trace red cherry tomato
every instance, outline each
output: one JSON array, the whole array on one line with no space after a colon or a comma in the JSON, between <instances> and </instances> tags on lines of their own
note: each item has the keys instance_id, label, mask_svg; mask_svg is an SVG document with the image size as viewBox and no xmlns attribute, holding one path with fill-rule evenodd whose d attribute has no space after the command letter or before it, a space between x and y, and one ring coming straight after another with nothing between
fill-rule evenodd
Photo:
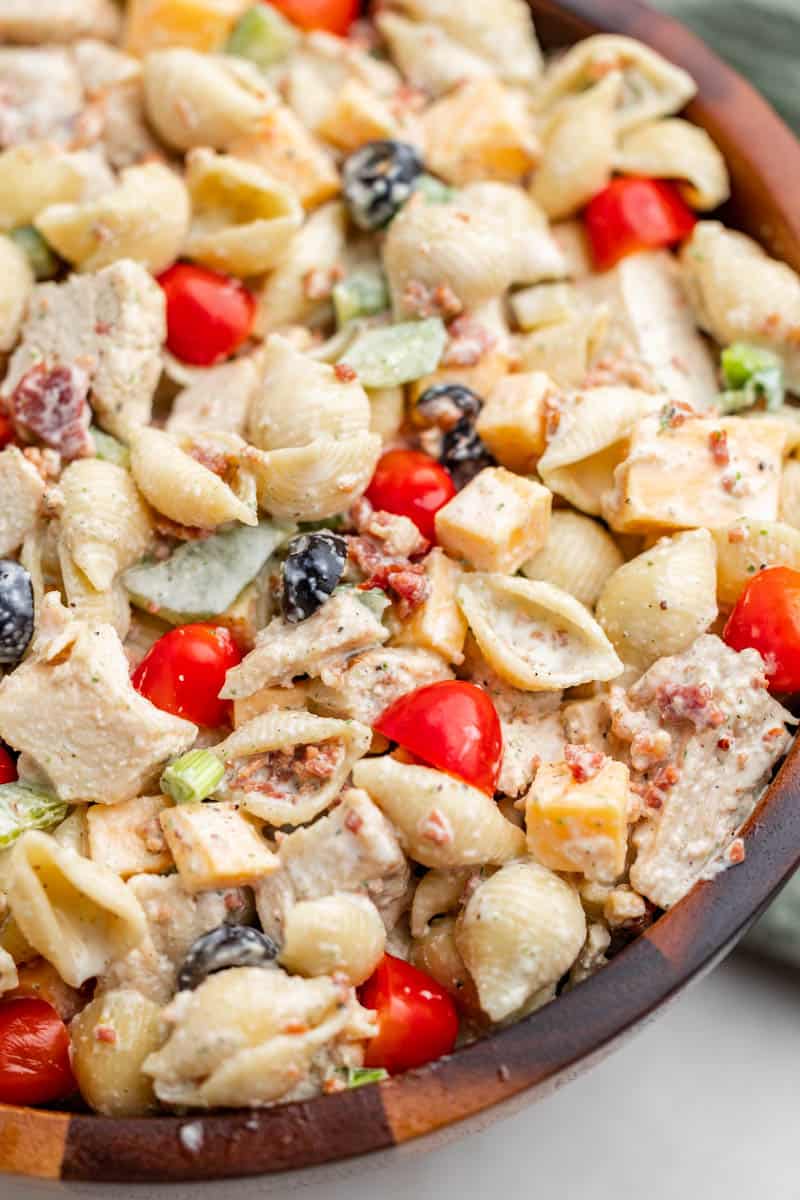
<instances>
[{"instance_id":1,"label":"red cherry tomato","mask_svg":"<svg viewBox=\"0 0 800 1200\"><path fill-rule=\"evenodd\" d=\"M13 758L6 749L0 746L0 784L3 784L15 781L18 776L15 762Z\"/></svg>"},{"instance_id":2,"label":"red cherry tomato","mask_svg":"<svg viewBox=\"0 0 800 1200\"><path fill-rule=\"evenodd\" d=\"M133 674L132 681L135 688L158 708L189 720L199 725L216 728L228 722L230 706L228 701L218 699L227 671L240 663L242 655L229 629L208 623L179 626L160 638L150 649Z\"/></svg>"},{"instance_id":3,"label":"red cherry tomato","mask_svg":"<svg viewBox=\"0 0 800 1200\"><path fill-rule=\"evenodd\" d=\"M167 312L167 346L171 353L184 362L199 366L211 366L231 356L249 338L255 318L256 299L240 281L205 268L178 262L157 279L165 293Z\"/></svg>"},{"instance_id":4,"label":"red cherry tomato","mask_svg":"<svg viewBox=\"0 0 800 1200\"><path fill-rule=\"evenodd\" d=\"M435 513L456 494L456 488L448 472L432 458L422 452L396 449L388 451L379 460L366 496L375 509L409 517L428 540L435 541Z\"/></svg>"},{"instance_id":5,"label":"red cherry tomato","mask_svg":"<svg viewBox=\"0 0 800 1200\"><path fill-rule=\"evenodd\" d=\"M70 1040L65 1024L49 1003L37 998L18 998L0 1002L0 1102L18 1105L35 1105L62 1099L72 1094L76 1088L69 1057Z\"/></svg>"},{"instance_id":6,"label":"red cherry tomato","mask_svg":"<svg viewBox=\"0 0 800 1200\"><path fill-rule=\"evenodd\" d=\"M491 795L495 791L502 758L502 732L498 715L491 699L486 692L470 682L444 681L421 687L399 698L382 713L375 725L375 729L425 763L457 777Z\"/></svg>"},{"instance_id":7,"label":"red cherry tomato","mask_svg":"<svg viewBox=\"0 0 800 1200\"><path fill-rule=\"evenodd\" d=\"M323 30L343 37L358 14L360 6L359 0L271 0L272 4L295 25L308 30Z\"/></svg>"},{"instance_id":8,"label":"red cherry tomato","mask_svg":"<svg viewBox=\"0 0 800 1200\"><path fill-rule=\"evenodd\" d=\"M771 690L781 693L800 692L800 572L782 565L762 570L748 583L738 600L726 624L723 635L725 642L736 651L751 647L759 651L767 663L767 671Z\"/></svg>"},{"instance_id":9,"label":"red cherry tomato","mask_svg":"<svg viewBox=\"0 0 800 1200\"><path fill-rule=\"evenodd\" d=\"M696 217L684 201L675 185L666 181L643 178L617 178L593 198L584 212L595 267L599 270L609 269L624 257L638 251L674 245L690 235L696 223Z\"/></svg>"},{"instance_id":10,"label":"red cherry tomato","mask_svg":"<svg viewBox=\"0 0 800 1200\"><path fill-rule=\"evenodd\" d=\"M458 1030L458 1017L454 1003L445 990L429 975L393 956L385 954L375 971L360 990L361 1004L378 1012L378 1033L368 1044L364 1064L371 1067L383 1067L393 1075L417 1067L453 1052Z\"/></svg>"},{"instance_id":11,"label":"red cherry tomato","mask_svg":"<svg viewBox=\"0 0 800 1200\"><path fill-rule=\"evenodd\" d=\"M15 429L9 416L0 410L0 450L11 444L15 439Z\"/></svg>"}]
</instances>

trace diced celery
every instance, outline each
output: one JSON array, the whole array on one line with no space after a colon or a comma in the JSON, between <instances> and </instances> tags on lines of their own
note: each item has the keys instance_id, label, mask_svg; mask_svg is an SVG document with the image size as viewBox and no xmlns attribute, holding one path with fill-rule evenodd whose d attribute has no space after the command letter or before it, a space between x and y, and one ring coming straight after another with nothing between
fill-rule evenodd
<instances>
[{"instance_id":1,"label":"diced celery","mask_svg":"<svg viewBox=\"0 0 800 1200\"><path fill-rule=\"evenodd\" d=\"M59 272L61 265L61 261L40 233L32 226L21 226L10 231L9 236L25 254L37 281L45 281L54 278Z\"/></svg>"},{"instance_id":2,"label":"diced celery","mask_svg":"<svg viewBox=\"0 0 800 1200\"><path fill-rule=\"evenodd\" d=\"M416 380L434 371L439 364L447 341L447 332L442 319L435 317L415 322L409 322L362 331L346 352L341 361L354 369L363 387L374 388L390 387Z\"/></svg>"},{"instance_id":3,"label":"diced celery","mask_svg":"<svg viewBox=\"0 0 800 1200\"><path fill-rule=\"evenodd\" d=\"M124 572L123 581L134 604L173 623L218 616L229 608L248 584L255 579L277 548L296 531L293 524L263 521L254 527L237 525L203 540L182 545L164 562L146 560Z\"/></svg>"},{"instance_id":4,"label":"diced celery","mask_svg":"<svg viewBox=\"0 0 800 1200\"><path fill-rule=\"evenodd\" d=\"M385 591L379 588L362 589L356 588L351 584L344 584L334 589L334 596L346 591L354 593L356 599L371 611L378 620L382 620L384 612L391 606L391 600Z\"/></svg>"},{"instance_id":5,"label":"diced celery","mask_svg":"<svg viewBox=\"0 0 800 1200\"><path fill-rule=\"evenodd\" d=\"M780 407L784 400L785 388L782 362L778 356L766 349L744 343L736 343L723 350L721 357L723 379L727 387L720 398L722 410L729 413L741 411L763 402L766 409L771 411Z\"/></svg>"},{"instance_id":6,"label":"diced celery","mask_svg":"<svg viewBox=\"0 0 800 1200\"><path fill-rule=\"evenodd\" d=\"M0 785L0 849L7 849L24 833L30 830L47 830L61 823L68 814L68 805L49 792L37 787L19 782L12 782Z\"/></svg>"},{"instance_id":7,"label":"diced celery","mask_svg":"<svg viewBox=\"0 0 800 1200\"><path fill-rule=\"evenodd\" d=\"M347 1088L351 1089L383 1081L389 1078L388 1072L383 1068L348 1067L339 1069L342 1078Z\"/></svg>"},{"instance_id":8,"label":"diced celery","mask_svg":"<svg viewBox=\"0 0 800 1200\"><path fill-rule=\"evenodd\" d=\"M163 772L160 782L162 792L170 796L176 804L199 803L206 799L217 789L225 774L224 766L218 757L209 749L198 749L189 752L171 762Z\"/></svg>"},{"instance_id":9,"label":"diced celery","mask_svg":"<svg viewBox=\"0 0 800 1200\"><path fill-rule=\"evenodd\" d=\"M451 202L457 194L455 189L433 176L423 172L414 183L414 191L421 192L428 204L443 204Z\"/></svg>"},{"instance_id":10,"label":"diced celery","mask_svg":"<svg viewBox=\"0 0 800 1200\"><path fill-rule=\"evenodd\" d=\"M90 434L94 443L97 458L125 468L129 467L130 459L129 448L115 438L93 425L90 429Z\"/></svg>"},{"instance_id":11,"label":"diced celery","mask_svg":"<svg viewBox=\"0 0 800 1200\"><path fill-rule=\"evenodd\" d=\"M349 275L343 281L336 285L333 291L333 300L338 326L342 327L355 318L370 316L386 311L389 306L389 295L385 277L382 271L376 268L364 268Z\"/></svg>"},{"instance_id":12,"label":"diced celery","mask_svg":"<svg viewBox=\"0 0 800 1200\"><path fill-rule=\"evenodd\" d=\"M287 57L295 47L299 39L297 31L271 4L258 3L244 13L235 26L225 47L227 53L248 59L264 70Z\"/></svg>"}]
</instances>

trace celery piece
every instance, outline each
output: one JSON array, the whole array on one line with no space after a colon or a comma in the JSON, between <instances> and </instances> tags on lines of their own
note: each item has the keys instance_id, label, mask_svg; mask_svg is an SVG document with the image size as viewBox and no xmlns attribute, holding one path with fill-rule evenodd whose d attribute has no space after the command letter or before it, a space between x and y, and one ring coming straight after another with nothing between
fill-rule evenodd
<instances>
[{"instance_id":1,"label":"celery piece","mask_svg":"<svg viewBox=\"0 0 800 1200\"><path fill-rule=\"evenodd\" d=\"M215 791L224 777L225 769L219 758L210 749L198 749L189 752L172 761L163 772L160 781L161 791L170 796L176 804L198 803L203 801Z\"/></svg>"},{"instance_id":2,"label":"celery piece","mask_svg":"<svg viewBox=\"0 0 800 1200\"><path fill-rule=\"evenodd\" d=\"M118 440L95 426L90 426L90 434L93 441L97 458L114 464L124 468L128 468L130 461L130 453L128 447Z\"/></svg>"},{"instance_id":3,"label":"celery piece","mask_svg":"<svg viewBox=\"0 0 800 1200\"><path fill-rule=\"evenodd\" d=\"M68 814L68 805L49 792L37 787L19 782L12 782L0 785L0 850L8 848L24 833L30 830L48 830L59 824Z\"/></svg>"},{"instance_id":4,"label":"celery piece","mask_svg":"<svg viewBox=\"0 0 800 1200\"><path fill-rule=\"evenodd\" d=\"M225 49L226 53L248 59L263 70L286 58L296 46L299 39L297 31L271 4L258 3L244 13L236 24L228 39Z\"/></svg>"},{"instance_id":5,"label":"celery piece","mask_svg":"<svg viewBox=\"0 0 800 1200\"><path fill-rule=\"evenodd\" d=\"M61 267L61 261L41 234L32 226L21 226L10 231L8 235L26 255L27 259L37 281L44 281L52 279L58 274Z\"/></svg>"},{"instance_id":6,"label":"celery piece","mask_svg":"<svg viewBox=\"0 0 800 1200\"><path fill-rule=\"evenodd\" d=\"M333 289L333 301L338 327L342 327L355 318L370 316L386 311L389 306L389 296L385 276L378 268L364 268L349 275Z\"/></svg>"},{"instance_id":7,"label":"celery piece","mask_svg":"<svg viewBox=\"0 0 800 1200\"><path fill-rule=\"evenodd\" d=\"M780 407L784 402L785 388L782 362L778 356L768 350L745 343L735 343L722 351L721 360L723 380L727 387L720 397L721 410L728 413L745 410L762 402L769 412Z\"/></svg>"},{"instance_id":8,"label":"celery piece","mask_svg":"<svg viewBox=\"0 0 800 1200\"><path fill-rule=\"evenodd\" d=\"M389 1073L383 1068L345 1067L339 1069L340 1076L348 1089L352 1089L379 1082L389 1079Z\"/></svg>"},{"instance_id":9,"label":"celery piece","mask_svg":"<svg viewBox=\"0 0 800 1200\"><path fill-rule=\"evenodd\" d=\"M379 588L361 589L351 584L343 584L334 589L333 595L349 592L354 593L356 599L369 609L378 620L382 620L384 612L391 606L391 600L385 591Z\"/></svg>"},{"instance_id":10,"label":"celery piece","mask_svg":"<svg viewBox=\"0 0 800 1200\"><path fill-rule=\"evenodd\" d=\"M132 600L138 607L178 624L190 619L215 617L227 611L247 585L253 581L279 546L295 532L295 525L262 520L257 527L238 525L217 533L204 540L183 544L164 562L146 560L125 571L123 582Z\"/></svg>"},{"instance_id":11,"label":"celery piece","mask_svg":"<svg viewBox=\"0 0 800 1200\"><path fill-rule=\"evenodd\" d=\"M428 204L443 204L450 203L456 196L456 190L434 176L424 173L417 178L414 184L413 191L421 193Z\"/></svg>"},{"instance_id":12,"label":"celery piece","mask_svg":"<svg viewBox=\"0 0 800 1200\"><path fill-rule=\"evenodd\" d=\"M374 388L390 387L414 381L434 371L439 364L447 341L447 332L442 319L435 317L415 322L408 322L362 331L346 352L341 361L353 369L363 387Z\"/></svg>"}]
</instances>

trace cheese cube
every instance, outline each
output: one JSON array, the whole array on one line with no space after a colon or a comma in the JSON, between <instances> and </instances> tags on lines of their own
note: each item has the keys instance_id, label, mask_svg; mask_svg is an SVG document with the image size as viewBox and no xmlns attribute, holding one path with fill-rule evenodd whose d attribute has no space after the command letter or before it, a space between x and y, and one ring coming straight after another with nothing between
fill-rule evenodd
<instances>
[{"instance_id":1,"label":"cheese cube","mask_svg":"<svg viewBox=\"0 0 800 1200\"><path fill-rule=\"evenodd\" d=\"M279 861L253 823L242 814L235 805L224 801L183 805L163 810L160 819L166 840L174 858L183 887L190 893L251 884L271 874L278 869Z\"/></svg>"},{"instance_id":2,"label":"cheese cube","mask_svg":"<svg viewBox=\"0 0 800 1200\"><path fill-rule=\"evenodd\" d=\"M177 46L186 47L205 53L220 51L236 21L251 4L251 0L129 0L127 14L123 47L128 53L143 56L151 51Z\"/></svg>"},{"instance_id":3,"label":"cheese cube","mask_svg":"<svg viewBox=\"0 0 800 1200\"><path fill-rule=\"evenodd\" d=\"M292 187L306 210L315 208L337 194L341 188L340 178L331 154L322 146L318 144L296 115L285 104L276 104L265 119L264 128L260 134L235 140L228 149L230 154L259 164L278 180Z\"/></svg>"},{"instance_id":4,"label":"cheese cube","mask_svg":"<svg viewBox=\"0 0 800 1200\"><path fill-rule=\"evenodd\" d=\"M548 376L540 371L507 376L499 382L484 405L476 424L476 430L492 454L502 466L516 472L530 472L546 447L546 399L554 391L554 385Z\"/></svg>"},{"instance_id":5,"label":"cheese cube","mask_svg":"<svg viewBox=\"0 0 800 1200\"><path fill-rule=\"evenodd\" d=\"M142 873L164 873L173 866L173 859L166 842L159 818L161 813L172 804L165 795L139 797L114 805L95 805L88 808L86 816L90 858L125 878Z\"/></svg>"},{"instance_id":6,"label":"cheese cube","mask_svg":"<svg viewBox=\"0 0 800 1200\"><path fill-rule=\"evenodd\" d=\"M449 663L460 664L463 660L463 648L467 631L467 622L456 600L457 587L463 572L459 565L447 556L441 548L437 547L430 552L425 561L425 569L429 587L428 595L424 603L403 622L399 631L392 640L393 645L412 645L433 651L441 655Z\"/></svg>"},{"instance_id":7,"label":"cheese cube","mask_svg":"<svg viewBox=\"0 0 800 1200\"><path fill-rule=\"evenodd\" d=\"M512 473L501 467L484 469L470 483L436 514L435 522L438 543L455 559L463 558L476 570L512 574L545 544L548 534L552 501L552 493L540 484Z\"/></svg>"},{"instance_id":8,"label":"cheese cube","mask_svg":"<svg viewBox=\"0 0 800 1200\"><path fill-rule=\"evenodd\" d=\"M780 484L787 434L778 422L765 419L754 421L733 417L720 419L688 417L669 408L638 421L632 435L628 455L615 472L615 486L602 500L603 515L612 528L620 532L641 533L727 525L744 516L759 520L776 521L778 513Z\"/></svg>"},{"instance_id":9,"label":"cheese cube","mask_svg":"<svg viewBox=\"0 0 800 1200\"><path fill-rule=\"evenodd\" d=\"M532 855L544 865L555 871L580 872L588 879L603 882L612 882L622 874L626 862L629 800L628 767L607 757L596 775L581 782L576 779L570 766L565 762L544 763L540 766L527 798L526 821L528 847Z\"/></svg>"},{"instance_id":10,"label":"cheese cube","mask_svg":"<svg viewBox=\"0 0 800 1200\"><path fill-rule=\"evenodd\" d=\"M346 153L351 153L370 140L390 139L397 135L398 127L397 122L384 100L359 80L352 78L346 81L335 97L332 106L315 131L318 136L330 142Z\"/></svg>"},{"instance_id":11,"label":"cheese cube","mask_svg":"<svg viewBox=\"0 0 800 1200\"><path fill-rule=\"evenodd\" d=\"M539 161L541 150L521 93L507 88L495 76L466 81L445 97L431 105L420 119L426 160L431 170L452 184L461 185L485 179L518 184Z\"/></svg>"},{"instance_id":12,"label":"cheese cube","mask_svg":"<svg viewBox=\"0 0 800 1200\"><path fill-rule=\"evenodd\" d=\"M510 304L517 323L522 330L529 331L570 319L578 310L575 293L573 285L561 282L539 284L519 291L511 295Z\"/></svg>"}]
</instances>

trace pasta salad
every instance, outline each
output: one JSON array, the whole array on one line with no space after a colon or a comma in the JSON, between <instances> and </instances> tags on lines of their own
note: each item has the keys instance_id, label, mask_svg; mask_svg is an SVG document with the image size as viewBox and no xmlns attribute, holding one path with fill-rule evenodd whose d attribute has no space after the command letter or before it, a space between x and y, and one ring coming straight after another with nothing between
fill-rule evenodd
<instances>
[{"instance_id":1,"label":"pasta salad","mask_svg":"<svg viewBox=\"0 0 800 1200\"><path fill-rule=\"evenodd\" d=\"M594 36L545 59L524 0L384 0L364 14L354 0L41 0L0 0L0 1101L24 1105L76 1100L110 1116L271 1104L359 1086L431 1061L577 987L699 881L743 860L741 829L790 744L793 719L780 700L800 689L800 409L800 278L714 215L730 194L726 164L708 134L679 115L696 90L691 77L642 44L620 36Z\"/></svg>"}]
</instances>

